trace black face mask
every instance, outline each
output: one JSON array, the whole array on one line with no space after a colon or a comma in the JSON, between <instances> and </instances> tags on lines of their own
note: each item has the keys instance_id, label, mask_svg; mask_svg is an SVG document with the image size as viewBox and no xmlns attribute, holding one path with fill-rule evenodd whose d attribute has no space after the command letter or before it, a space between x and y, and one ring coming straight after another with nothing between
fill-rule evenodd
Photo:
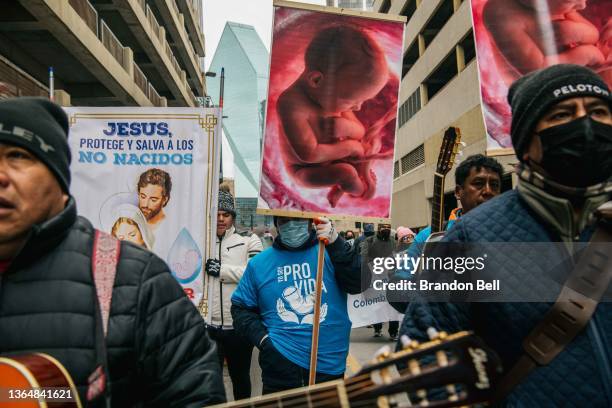
<instances>
[{"instance_id":1,"label":"black face mask","mask_svg":"<svg viewBox=\"0 0 612 408\"><path fill-rule=\"evenodd\" d=\"M378 238L385 241L389 239L390 237L390 229L381 229L383 230L379 230L377 234Z\"/></svg>"},{"instance_id":2,"label":"black face mask","mask_svg":"<svg viewBox=\"0 0 612 408\"><path fill-rule=\"evenodd\" d=\"M612 126L592 120L588 115L579 119L560 125L549 128L539 132L543 149L543 157L541 166L551 177L555 181L561 184L574 187L585 187L594 185L605 181L612 177Z\"/></svg>"}]
</instances>

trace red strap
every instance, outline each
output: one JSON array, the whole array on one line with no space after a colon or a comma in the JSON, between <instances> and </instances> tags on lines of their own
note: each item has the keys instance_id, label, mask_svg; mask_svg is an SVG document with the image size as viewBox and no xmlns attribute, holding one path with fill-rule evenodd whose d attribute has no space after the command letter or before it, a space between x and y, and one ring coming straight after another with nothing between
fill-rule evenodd
<instances>
[{"instance_id":1,"label":"red strap","mask_svg":"<svg viewBox=\"0 0 612 408\"><path fill-rule=\"evenodd\" d=\"M4 261L0 260L0 274L4 273L8 268L10 266L11 260L6 260Z\"/></svg>"},{"instance_id":2,"label":"red strap","mask_svg":"<svg viewBox=\"0 0 612 408\"><path fill-rule=\"evenodd\" d=\"M120 241L108 234L95 229L94 243L92 261L92 270L98 299L102 316L102 324L105 338L108 330L108 325L112 295L116 272L120 249Z\"/></svg>"}]
</instances>

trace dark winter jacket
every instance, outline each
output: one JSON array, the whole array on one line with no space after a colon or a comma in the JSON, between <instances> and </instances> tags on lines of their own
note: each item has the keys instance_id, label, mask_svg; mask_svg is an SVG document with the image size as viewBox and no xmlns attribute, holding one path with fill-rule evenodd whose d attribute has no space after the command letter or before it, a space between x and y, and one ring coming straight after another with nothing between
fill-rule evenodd
<instances>
[{"instance_id":1,"label":"dark winter jacket","mask_svg":"<svg viewBox=\"0 0 612 408\"><path fill-rule=\"evenodd\" d=\"M505 405L515 407L586 407L612 407L612 378L610 350L612 350L612 304L601 301L587 326L549 365L537 368L506 398ZM440 303L410 302L400 333L421 341L426 339L425 331L430 327L451 332L463 330L473 330L500 355L505 370L509 370L522 354L522 341L542 319L553 303ZM443 241L453 242L561 242L560 238L527 204L517 191L513 190L491 200L466 214L447 234ZM546 269L546 263L551 261L548 257L535 250L525 251L516 257L507 256L498 269L502 282L538 291L542 281L538 274ZM581 240L587 242L593 229L584 231Z\"/></svg>"},{"instance_id":2,"label":"dark winter jacket","mask_svg":"<svg viewBox=\"0 0 612 408\"><path fill-rule=\"evenodd\" d=\"M224 401L225 397L215 345L208 338L203 320L170 273L166 264L151 252L130 243L122 242L113 293L107 338L113 407L126 407L140 404L149 407L196 407ZM49 221L34 227L26 244L0 278L0 355L41 352L54 356L65 366L75 382L83 403L88 377L96 367L94 299L96 295L91 271L94 228L86 219L77 216L75 203L72 198L63 212Z\"/></svg>"}]
</instances>

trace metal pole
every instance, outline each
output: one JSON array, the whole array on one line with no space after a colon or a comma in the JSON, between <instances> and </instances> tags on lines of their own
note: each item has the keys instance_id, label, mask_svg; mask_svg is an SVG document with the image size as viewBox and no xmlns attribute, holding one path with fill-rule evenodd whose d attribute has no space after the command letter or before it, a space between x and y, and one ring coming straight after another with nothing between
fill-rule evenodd
<instances>
[{"instance_id":1,"label":"metal pole","mask_svg":"<svg viewBox=\"0 0 612 408\"><path fill-rule=\"evenodd\" d=\"M223 120L223 106L224 86L225 76L224 71L224 67L221 68L220 83L219 106L221 109L221 120ZM220 158L219 156L220 165L219 178L219 182L222 183L223 181L223 165L222 152L223 148L221 145ZM221 140L221 144L223 144L222 142Z\"/></svg>"},{"instance_id":2,"label":"metal pole","mask_svg":"<svg viewBox=\"0 0 612 408\"><path fill-rule=\"evenodd\" d=\"M52 101L54 101L54 71L53 67L49 67L49 99Z\"/></svg>"},{"instance_id":3,"label":"metal pole","mask_svg":"<svg viewBox=\"0 0 612 408\"><path fill-rule=\"evenodd\" d=\"M224 87L225 76L224 71L224 67L221 68L220 83L220 87L219 106L221 108L223 108Z\"/></svg>"}]
</instances>

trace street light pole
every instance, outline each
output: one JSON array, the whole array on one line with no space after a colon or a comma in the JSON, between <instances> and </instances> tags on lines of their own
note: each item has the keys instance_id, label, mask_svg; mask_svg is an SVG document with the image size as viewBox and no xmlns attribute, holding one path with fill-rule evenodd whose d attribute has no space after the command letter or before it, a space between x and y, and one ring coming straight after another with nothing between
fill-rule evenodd
<instances>
[{"instance_id":1,"label":"street light pole","mask_svg":"<svg viewBox=\"0 0 612 408\"><path fill-rule=\"evenodd\" d=\"M223 119L223 107L224 87L225 75L224 71L224 67L221 68L220 83L219 106L221 108L221 112L222 118L220 119ZM220 154L220 160L219 183L223 183L223 166L222 147L221 145Z\"/></svg>"}]
</instances>

